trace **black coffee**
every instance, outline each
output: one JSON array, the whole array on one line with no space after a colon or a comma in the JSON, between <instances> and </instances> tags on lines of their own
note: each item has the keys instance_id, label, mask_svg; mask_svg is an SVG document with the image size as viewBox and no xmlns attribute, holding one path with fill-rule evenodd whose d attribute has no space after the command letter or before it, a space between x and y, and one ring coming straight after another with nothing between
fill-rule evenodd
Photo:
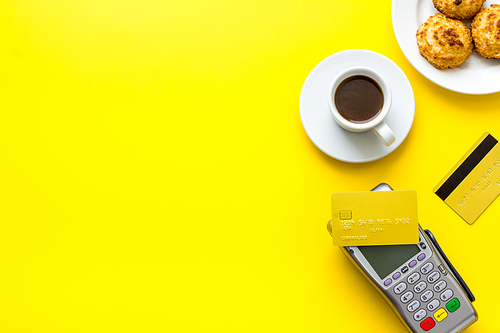
<instances>
[{"instance_id":1,"label":"black coffee","mask_svg":"<svg viewBox=\"0 0 500 333\"><path fill-rule=\"evenodd\" d=\"M336 108L342 117L351 122L356 123L365 123L375 118L381 111L384 101L382 90L378 84L372 79L366 76L360 75L356 75L348 78L341 82L337 88L334 98Z\"/></svg>"}]
</instances>

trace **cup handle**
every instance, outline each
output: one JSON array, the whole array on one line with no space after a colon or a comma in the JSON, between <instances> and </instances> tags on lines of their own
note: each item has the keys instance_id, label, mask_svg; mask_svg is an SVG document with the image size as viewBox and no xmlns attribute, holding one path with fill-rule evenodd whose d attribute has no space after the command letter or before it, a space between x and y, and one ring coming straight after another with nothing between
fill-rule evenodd
<instances>
[{"instance_id":1,"label":"cup handle","mask_svg":"<svg viewBox=\"0 0 500 333\"><path fill-rule=\"evenodd\" d=\"M383 121L375 127L373 129L374 132L384 145L389 146L394 143L396 139L394 134L387 124Z\"/></svg>"}]
</instances>

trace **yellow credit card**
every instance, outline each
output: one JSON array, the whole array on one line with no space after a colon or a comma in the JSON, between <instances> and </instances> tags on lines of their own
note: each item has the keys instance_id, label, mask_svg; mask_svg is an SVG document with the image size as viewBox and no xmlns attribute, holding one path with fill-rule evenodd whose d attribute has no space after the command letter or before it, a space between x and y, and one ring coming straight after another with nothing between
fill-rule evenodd
<instances>
[{"instance_id":1,"label":"yellow credit card","mask_svg":"<svg viewBox=\"0 0 500 333\"><path fill-rule=\"evenodd\" d=\"M350 192L332 193L331 199L332 205L332 226L333 244L339 246L387 245L408 244L417 244L419 240L417 212L417 200L416 191L367 191L365 192Z\"/></svg>"},{"instance_id":2,"label":"yellow credit card","mask_svg":"<svg viewBox=\"0 0 500 333\"><path fill-rule=\"evenodd\" d=\"M462 158L439 183L433 190L436 194L469 224L473 224L482 213L500 193L500 146L495 138L488 133L484 133L481 137L469 150Z\"/></svg>"}]
</instances>

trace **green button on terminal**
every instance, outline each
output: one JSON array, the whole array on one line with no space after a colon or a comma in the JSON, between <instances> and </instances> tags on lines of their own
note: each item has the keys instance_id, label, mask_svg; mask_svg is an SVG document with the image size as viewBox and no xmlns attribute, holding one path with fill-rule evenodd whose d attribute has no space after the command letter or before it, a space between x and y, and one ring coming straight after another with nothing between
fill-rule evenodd
<instances>
[{"instance_id":1,"label":"green button on terminal","mask_svg":"<svg viewBox=\"0 0 500 333\"><path fill-rule=\"evenodd\" d=\"M454 312L455 311L460 307L460 303L458 299L456 298L454 298L446 304L446 307L450 313Z\"/></svg>"}]
</instances>

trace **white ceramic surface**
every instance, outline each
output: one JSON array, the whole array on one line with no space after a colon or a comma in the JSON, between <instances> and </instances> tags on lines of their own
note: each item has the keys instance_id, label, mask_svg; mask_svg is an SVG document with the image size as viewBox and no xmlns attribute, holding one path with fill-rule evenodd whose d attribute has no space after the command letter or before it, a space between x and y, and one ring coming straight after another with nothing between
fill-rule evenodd
<instances>
[{"instance_id":1,"label":"white ceramic surface","mask_svg":"<svg viewBox=\"0 0 500 333\"><path fill-rule=\"evenodd\" d=\"M331 82L327 95L328 104L333 117L340 126L345 129L352 132L363 132L371 129L384 144L388 146L395 142L395 138L394 134L387 124L383 121L391 109L392 103L392 96L390 87L384 77L370 67L356 66L347 69L338 74ZM382 111L373 119L367 122L359 123L354 123L347 120L339 113L334 100L338 87L345 79L358 75L362 75L370 78L376 82L382 91L383 101Z\"/></svg>"},{"instance_id":2,"label":"white ceramic surface","mask_svg":"<svg viewBox=\"0 0 500 333\"><path fill-rule=\"evenodd\" d=\"M415 109L415 101L412 88L405 74L393 61L382 55L371 51L354 49L338 52L328 57L315 66L306 79L302 88L299 104L301 121L307 134L314 144L326 154L336 159L347 162L358 163L373 161L382 158L396 149L404 140L409 132L413 122ZM329 86L335 76L345 69L354 66L364 66L372 68L385 77L392 90L392 109L384 120L394 132L397 141L389 146L385 146L376 136L373 131L358 133L349 132L340 127L335 121L330 111L326 97Z\"/></svg>"},{"instance_id":3,"label":"white ceramic surface","mask_svg":"<svg viewBox=\"0 0 500 333\"><path fill-rule=\"evenodd\" d=\"M496 59L487 59L474 52L466 62L455 68L442 70L434 68L425 58L420 55L416 39L416 33L421 24L425 22L428 18L438 12L434 7L432 1L428 0L393 0L392 5L392 22L395 35L401 49L408 60L412 64L414 68L431 81L443 87L456 92L467 94L485 94L494 93L500 91L500 60ZM495 2L488 0L482 6L486 7ZM463 20L470 27L470 20Z\"/></svg>"}]
</instances>

